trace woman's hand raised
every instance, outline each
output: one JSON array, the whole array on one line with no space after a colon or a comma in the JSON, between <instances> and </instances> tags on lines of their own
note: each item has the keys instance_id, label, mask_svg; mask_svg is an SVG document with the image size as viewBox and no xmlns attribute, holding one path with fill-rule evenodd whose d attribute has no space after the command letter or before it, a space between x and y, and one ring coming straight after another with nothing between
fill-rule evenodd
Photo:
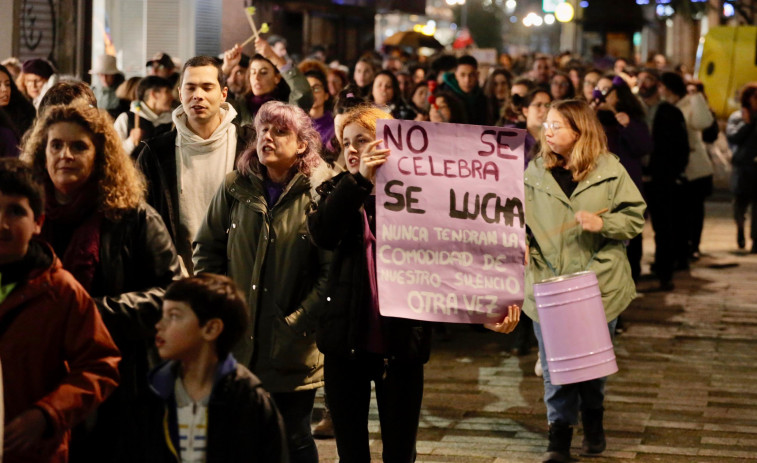
<instances>
[{"instance_id":1,"label":"woman's hand raised","mask_svg":"<svg viewBox=\"0 0 757 463\"><path fill-rule=\"evenodd\" d=\"M359 172L361 175L372 183L375 183L375 178L376 168L385 163L390 153L390 149L376 149L379 144L383 142L383 140L374 140L366 145L361 155L360 159Z\"/></svg>"}]
</instances>

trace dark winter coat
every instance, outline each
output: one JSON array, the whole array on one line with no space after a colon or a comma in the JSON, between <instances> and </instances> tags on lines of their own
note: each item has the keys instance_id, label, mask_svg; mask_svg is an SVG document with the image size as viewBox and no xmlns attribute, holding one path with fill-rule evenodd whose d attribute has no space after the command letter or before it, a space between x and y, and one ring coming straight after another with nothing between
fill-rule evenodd
<instances>
[{"instance_id":1,"label":"dark winter coat","mask_svg":"<svg viewBox=\"0 0 757 463\"><path fill-rule=\"evenodd\" d=\"M325 307L318 320L316 338L319 349L325 354L353 357L362 349L367 333L370 290L364 236L365 225L363 204L369 198L373 185L360 175L344 172L318 187L320 199L317 205L308 215L308 226L312 240L322 248L335 251L326 289L323 295ZM410 359L427 362L430 351L430 329L427 323L412 320L389 317L380 317L387 358Z\"/></svg>"},{"instance_id":2,"label":"dark winter coat","mask_svg":"<svg viewBox=\"0 0 757 463\"><path fill-rule=\"evenodd\" d=\"M77 432L84 440L72 448L77 458L87 461L99 454L99 461L135 461L130 452L136 447L136 434L145 421L144 407L138 406L149 392L147 384L147 372L159 361L154 345L155 325L161 316L163 295L167 286L173 281L181 278L181 270L177 254L163 221L154 209L143 203L136 209L128 211L118 222L103 219L100 240L100 260L91 294L110 333L124 357L119 365L121 384L90 419L86 430Z\"/></svg>"},{"instance_id":3,"label":"dark winter coat","mask_svg":"<svg viewBox=\"0 0 757 463\"><path fill-rule=\"evenodd\" d=\"M314 389L323 385L323 356L315 346L315 321L324 305L324 290L332 253L319 249L310 242L306 224L306 210L313 197L310 180L300 172L294 175L275 204L268 207L263 179L255 175L245 176L235 171L229 173L213 199L193 245L193 260L195 271L228 275L246 293L251 326L246 335L234 350L234 355L263 381L267 390L273 393ZM317 168L318 175L328 175L330 171L324 162Z\"/></svg>"},{"instance_id":4,"label":"dark winter coat","mask_svg":"<svg viewBox=\"0 0 757 463\"><path fill-rule=\"evenodd\" d=\"M666 102L660 102L654 114L654 118L651 125L651 131L653 146L648 165L644 172L654 182L663 182L670 183L683 176L684 171L689 161L689 142L685 119L682 112L675 106Z\"/></svg>"},{"instance_id":5,"label":"dark winter coat","mask_svg":"<svg viewBox=\"0 0 757 463\"><path fill-rule=\"evenodd\" d=\"M239 462L280 463L288 462L286 439L283 423L275 404L256 376L229 355L218 365L208 405L206 463L235 463ZM150 373L150 385L153 394L149 401L150 421L145 433L147 453L139 461L150 463L179 462L179 438L177 412L174 391L178 364L169 360Z\"/></svg>"}]
</instances>

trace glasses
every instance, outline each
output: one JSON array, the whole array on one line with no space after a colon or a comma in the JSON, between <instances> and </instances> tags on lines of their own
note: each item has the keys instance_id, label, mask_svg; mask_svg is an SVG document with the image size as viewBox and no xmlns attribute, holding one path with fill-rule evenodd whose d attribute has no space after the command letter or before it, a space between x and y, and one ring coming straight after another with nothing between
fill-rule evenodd
<instances>
[{"instance_id":1,"label":"glasses","mask_svg":"<svg viewBox=\"0 0 757 463\"><path fill-rule=\"evenodd\" d=\"M544 108L549 109L550 107L550 103L532 103L528 106L531 107L540 108Z\"/></svg>"},{"instance_id":2,"label":"glasses","mask_svg":"<svg viewBox=\"0 0 757 463\"><path fill-rule=\"evenodd\" d=\"M562 88L566 88L570 86L571 84L567 82L552 82L551 85L558 86Z\"/></svg>"},{"instance_id":3,"label":"glasses","mask_svg":"<svg viewBox=\"0 0 757 463\"><path fill-rule=\"evenodd\" d=\"M550 129L553 131L556 131L562 128L561 125L557 122L543 122L542 125L545 130Z\"/></svg>"},{"instance_id":4,"label":"glasses","mask_svg":"<svg viewBox=\"0 0 757 463\"><path fill-rule=\"evenodd\" d=\"M315 85L311 87L312 92L315 93L319 93L324 91L324 87L319 85Z\"/></svg>"}]
</instances>

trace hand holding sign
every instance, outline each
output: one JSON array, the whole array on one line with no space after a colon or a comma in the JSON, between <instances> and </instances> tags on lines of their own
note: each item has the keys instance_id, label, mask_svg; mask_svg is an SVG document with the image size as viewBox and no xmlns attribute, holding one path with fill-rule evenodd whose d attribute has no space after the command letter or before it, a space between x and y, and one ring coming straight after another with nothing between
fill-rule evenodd
<instances>
[{"instance_id":1,"label":"hand holding sign","mask_svg":"<svg viewBox=\"0 0 757 463\"><path fill-rule=\"evenodd\" d=\"M508 313L503 320L496 323L485 323L483 327L499 333L507 334L513 331L519 322L521 311L520 307L517 305L510 305L508 308Z\"/></svg>"},{"instance_id":2,"label":"hand holding sign","mask_svg":"<svg viewBox=\"0 0 757 463\"><path fill-rule=\"evenodd\" d=\"M383 140L375 140L369 143L368 143L360 156L360 164L359 171L361 175L372 183L375 183L375 178L376 168L385 163L390 153L390 149L376 149L379 144L383 143Z\"/></svg>"}]
</instances>

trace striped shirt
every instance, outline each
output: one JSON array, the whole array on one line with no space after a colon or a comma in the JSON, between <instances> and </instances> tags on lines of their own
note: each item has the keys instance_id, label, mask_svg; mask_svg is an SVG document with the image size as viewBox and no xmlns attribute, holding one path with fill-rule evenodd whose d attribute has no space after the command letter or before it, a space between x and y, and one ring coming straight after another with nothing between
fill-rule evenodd
<instances>
[{"instance_id":1,"label":"striped shirt","mask_svg":"<svg viewBox=\"0 0 757 463\"><path fill-rule=\"evenodd\" d=\"M209 396L204 398L195 403L185 390L182 380L178 376L175 383L175 393L177 408L177 414L179 433L179 447L180 458L182 463L204 463L206 459L206 447L208 406Z\"/></svg>"}]
</instances>

